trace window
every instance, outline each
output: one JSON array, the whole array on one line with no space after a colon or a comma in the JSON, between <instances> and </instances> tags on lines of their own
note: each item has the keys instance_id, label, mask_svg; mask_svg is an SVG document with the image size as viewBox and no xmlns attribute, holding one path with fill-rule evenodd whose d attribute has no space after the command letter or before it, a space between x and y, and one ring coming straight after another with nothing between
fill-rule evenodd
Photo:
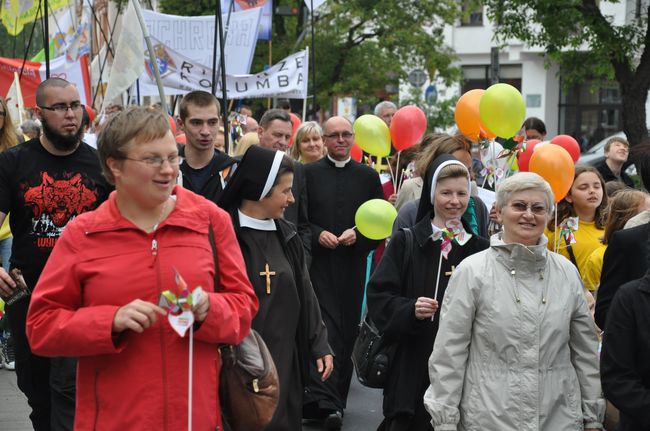
<instances>
[{"instance_id":1,"label":"window","mask_svg":"<svg viewBox=\"0 0 650 431\"><path fill-rule=\"evenodd\" d=\"M462 94L473 89L486 89L492 84L491 69L491 65L479 65L475 66L462 66L463 73ZM499 72L499 82L510 84L521 91L521 65L501 65Z\"/></svg>"},{"instance_id":2,"label":"window","mask_svg":"<svg viewBox=\"0 0 650 431\"><path fill-rule=\"evenodd\" d=\"M599 84L599 88L593 89L594 81L587 81L567 89L560 87L559 122L559 133L573 136L579 143L583 152L601 140L622 130L621 105L621 95L619 85L615 82L610 81Z\"/></svg>"},{"instance_id":3,"label":"window","mask_svg":"<svg viewBox=\"0 0 650 431\"><path fill-rule=\"evenodd\" d=\"M471 0L464 0L461 9L462 13L461 18L461 26L483 26L483 7L480 5L476 5L476 2Z\"/></svg>"}]
</instances>

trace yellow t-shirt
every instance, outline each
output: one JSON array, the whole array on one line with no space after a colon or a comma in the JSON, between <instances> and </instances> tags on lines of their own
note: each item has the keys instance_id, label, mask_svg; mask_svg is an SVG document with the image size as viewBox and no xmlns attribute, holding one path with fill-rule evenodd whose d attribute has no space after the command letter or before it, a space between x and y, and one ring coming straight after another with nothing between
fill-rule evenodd
<instances>
[{"instance_id":1,"label":"yellow t-shirt","mask_svg":"<svg viewBox=\"0 0 650 431\"><path fill-rule=\"evenodd\" d=\"M604 235L604 229L598 229L593 222L588 222L580 220L578 228L574 233L573 232L576 242L571 245L580 274L585 284L585 277L586 263L593 251L603 245L600 240ZM558 253L570 260L569 254L567 250L567 245L564 238L559 238L559 242ZM554 251L555 233L545 228L545 234L548 239L548 246L549 250ZM559 228L554 229L559 237Z\"/></svg>"},{"instance_id":2,"label":"yellow t-shirt","mask_svg":"<svg viewBox=\"0 0 650 431\"><path fill-rule=\"evenodd\" d=\"M595 292L599 287L603 264L604 253L605 253L607 246L601 244L598 248L593 251L587 260L583 276L583 280L586 288L591 292Z\"/></svg>"},{"instance_id":3,"label":"yellow t-shirt","mask_svg":"<svg viewBox=\"0 0 650 431\"><path fill-rule=\"evenodd\" d=\"M8 238L12 236L10 229L9 222L9 215L7 215L7 216L2 224L0 228L0 240L3 240Z\"/></svg>"}]
</instances>

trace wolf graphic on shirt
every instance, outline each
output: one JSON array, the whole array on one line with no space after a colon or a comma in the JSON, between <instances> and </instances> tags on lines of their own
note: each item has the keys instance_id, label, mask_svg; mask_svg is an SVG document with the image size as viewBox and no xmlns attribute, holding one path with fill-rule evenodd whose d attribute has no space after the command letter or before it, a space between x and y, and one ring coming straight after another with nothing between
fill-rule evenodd
<instances>
[{"instance_id":1,"label":"wolf graphic on shirt","mask_svg":"<svg viewBox=\"0 0 650 431\"><path fill-rule=\"evenodd\" d=\"M67 223L83 212L95 209L97 202L97 193L86 186L80 173L72 174L63 174L64 179L55 179L46 172L41 172L42 183L36 186L27 187L24 196L25 205L32 209L32 231L37 240L39 248L51 248L62 233Z\"/></svg>"}]
</instances>

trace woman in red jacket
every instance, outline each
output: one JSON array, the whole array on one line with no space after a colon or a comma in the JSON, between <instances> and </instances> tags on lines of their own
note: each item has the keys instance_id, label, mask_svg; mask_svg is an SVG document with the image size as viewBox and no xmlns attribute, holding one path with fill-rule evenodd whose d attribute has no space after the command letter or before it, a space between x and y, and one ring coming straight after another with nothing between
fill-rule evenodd
<instances>
[{"instance_id":1,"label":"woman in red jacket","mask_svg":"<svg viewBox=\"0 0 650 431\"><path fill-rule=\"evenodd\" d=\"M176 334L165 317L166 311L157 305L162 291L176 292L175 272L184 278L190 290L200 285L205 293L193 305L194 322L192 424L195 430L221 429L218 389L220 363L217 347L218 343L239 343L248 333L259 304L249 281L229 216L211 202L175 185L179 163L177 148L165 116L142 108L132 108L111 119L99 137L98 146L103 171L116 190L97 210L79 216L69 224L57 243L34 291L28 316L27 331L33 352L46 356L78 356L76 429L122 430L127 429L173 430L186 429L188 422L188 371L189 339ZM211 224L216 239L220 290L214 293L215 263L208 236Z\"/></svg>"}]
</instances>

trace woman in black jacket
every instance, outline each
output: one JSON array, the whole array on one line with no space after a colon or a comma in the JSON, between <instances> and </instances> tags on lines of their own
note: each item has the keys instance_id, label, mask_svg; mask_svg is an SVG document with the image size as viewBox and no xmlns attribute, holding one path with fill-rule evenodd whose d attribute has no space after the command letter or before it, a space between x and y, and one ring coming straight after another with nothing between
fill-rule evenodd
<instances>
[{"instance_id":1,"label":"woman in black jacket","mask_svg":"<svg viewBox=\"0 0 650 431\"><path fill-rule=\"evenodd\" d=\"M461 218L468 205L470 190L469 172L463 164L450 155L442 155L433 161L427 170L418 211L418 221L411 229L413 236L412 247L406 251L406 231L400 230L393 236L383 256L368 285L368 311L377 328L385 334L386 339L399 343L388 374L384 394L383 411L385 418L378 429L391 431L414 430L431 430L430 417L423 406L423 395L429 384L427 363L432 350L439 322L438 304L442 301L448 281L454 269L465 257L487 248L490 244L487 240L471 234L470 226ZM452 231L457 235L448 244L444 230ZM404 253L411 253L410 258L404 259ZM457 234L460 226L465 233ZM410 262L406 268L403 262Z\"/></svg>"},{"instance_id":2,"label":"woman in black jacket","mask_svg":"<svg viewBox=\"0 0 650 431\"><path fill-rule=\"evenodd\" d=\"M642 278L626 283L618 289L608 313L602 348L601 365L601 373L602 385L605 396L620 412L620 421L616 431L650 431L650 270Z\"/></svg>"}]
</instances>

